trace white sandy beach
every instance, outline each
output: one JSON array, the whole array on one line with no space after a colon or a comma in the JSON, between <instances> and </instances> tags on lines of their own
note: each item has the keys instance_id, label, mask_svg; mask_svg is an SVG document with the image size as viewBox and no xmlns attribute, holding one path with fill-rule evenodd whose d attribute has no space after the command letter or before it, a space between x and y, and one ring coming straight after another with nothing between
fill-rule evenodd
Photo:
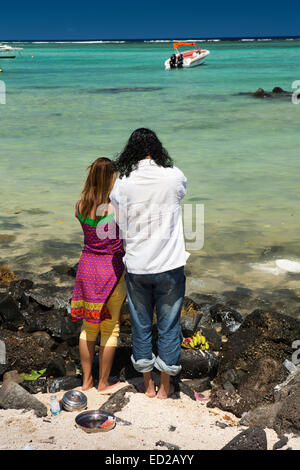
<instances>
[{"instance_id":1,"label":"white sandy beach","mask_svg":"<svg viewBox=\"0 0 300 470\"><path fill-rule=\"evenodd\" d=\"M34 396L48 407L48 416L43 418L37 418L33 411L24 412L20 410L0 410L0 450L21 450L25 449L44 450L154 450L168 451L167 447L162 447L155 444L160 440L177 446L182 450L219 450L246 427L239 425L239 420L232 414L215 409L206 408L206 403L192 400L185 394L180 393L180 399L174 399L160 400L156 398L149 398L141 393L128 393L130 401L116 416L132 424L117 423L115 428L107 432L87 433L76 426L75 421L78 412L70 412L63 410L60 415L52 418L49 405L51 394L38 394ZM99 394L95 388L85 391L88 401L87 410L97 409L110 397ZM268 450L272 450L273 446L279 439L274 431L267 429ZM289 435L289 443L283 449L290 447L294 450L300 450L300 438ZM227 427L223 429L215 423L227 423ZM56 393L58 400L62 398L64 391ZM125 381L124 386L129 385ZM204 392L208 396L210 392Z\"/></svg>"}]
</instances>

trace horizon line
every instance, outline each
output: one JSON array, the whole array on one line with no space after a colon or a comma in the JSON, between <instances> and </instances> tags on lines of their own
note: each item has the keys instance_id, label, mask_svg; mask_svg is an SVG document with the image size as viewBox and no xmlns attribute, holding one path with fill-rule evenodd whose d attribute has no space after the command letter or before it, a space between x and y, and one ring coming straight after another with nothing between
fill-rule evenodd
<instances>
[{"instance_id":1,"label":"horizon line","mask_svg":"<svg viewBox=\"0 0 300 470\"><path fill-rule=\"evenodd\" d=\"M10 39L6 38L0 39L1 42L5 41L8 42L12 41L15 42L31 42L35 41L48 42L63 41L67 42L88 41L130 41L134 42L147 41L171 41L180 38L183 40L189 41L194 40L190 37L177 36L175 37L156 37L134 38L109 38L105 39L101 38L72 38L66 39L62 38L48 39L33 38L29 39L16 38ZM233 36L202 36L200 39L200 36L198 40L212 40L216 39L221 40L230 40L253 39L300 39L300 32L299 35L275 35L257 36L253 35Z\"/></svg>"}]
</instances>

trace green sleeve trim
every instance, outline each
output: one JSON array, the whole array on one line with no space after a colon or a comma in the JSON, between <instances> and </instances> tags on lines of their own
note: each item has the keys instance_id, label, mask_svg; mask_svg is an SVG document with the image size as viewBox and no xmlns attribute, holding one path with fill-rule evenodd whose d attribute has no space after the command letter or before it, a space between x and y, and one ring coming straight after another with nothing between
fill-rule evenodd
<instances>
[{"instance_id":1,"label":"green sleeve trim","mask_svg":"<svg viewBox=\"0 0 300 470\"><path fill-rule=\"evenodd\" d=\"M104 224L114 220L114 214L109 214L100 217L96 220L89 217L83 217L79 212L78 207L76 207L76 214L80 222L90 225L95 228L100 224Z\"/></svg>"}]
</instances>

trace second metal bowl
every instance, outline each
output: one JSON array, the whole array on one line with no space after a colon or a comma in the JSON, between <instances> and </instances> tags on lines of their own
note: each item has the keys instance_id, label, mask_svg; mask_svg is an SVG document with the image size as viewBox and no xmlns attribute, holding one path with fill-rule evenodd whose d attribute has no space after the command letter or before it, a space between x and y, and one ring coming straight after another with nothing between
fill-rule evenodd
<instances>
[{"instance_id":1,"label":"second metal bowl","mask_svg":"<svg viewBox=\"0 0 300 470\"><path fill-rule=\"evenodd\" d=\"M116 424L116 420L115 416L100 409L101 410L93 410L85 411L76 416L75 421L76 425L80 428L89 433L108 431L114 428Z\"/></svg>"}]
</instances>

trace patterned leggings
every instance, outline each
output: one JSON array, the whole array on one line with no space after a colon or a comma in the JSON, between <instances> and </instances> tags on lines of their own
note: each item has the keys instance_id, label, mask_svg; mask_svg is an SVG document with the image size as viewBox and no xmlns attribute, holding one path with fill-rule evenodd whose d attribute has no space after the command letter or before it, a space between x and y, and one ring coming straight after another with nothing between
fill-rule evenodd
<instances>
[{"instance_id":1,"label":"patterned leggings","mask_svg":"<svg viewBox=\"0 0 300 470\"><path fill-rule=\"evenodd\" d=\"M120 316L121 308L126 296L126 287L123 273L123 275L106 304L112 318L104 320L99 324L92 324L83 320L81 331L80 338L87 341L95 341L99 333L101 334L100 346L111 346L116 347L118 340L120 328Z\"/></svg>"}]
</instances>

